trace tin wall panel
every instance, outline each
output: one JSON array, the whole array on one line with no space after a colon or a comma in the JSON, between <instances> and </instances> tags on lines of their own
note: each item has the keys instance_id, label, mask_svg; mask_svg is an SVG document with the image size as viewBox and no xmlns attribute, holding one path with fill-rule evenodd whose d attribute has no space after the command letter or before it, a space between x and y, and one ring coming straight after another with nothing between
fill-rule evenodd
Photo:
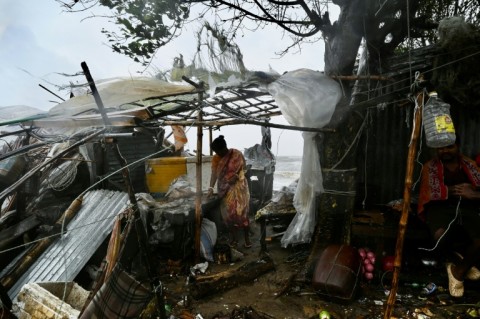
<instances>
[{"instance_id":1,"label":"tin wall panel","mask_svg":"<svg viewBox=\"0 0 480 319\"><path fill-rule=\"evenodd\" d=\"M117 138L118 147L123 158L130 164L155 152L155 143L152 136L143 134L138 134L132 137L127 137ZM146 192L145 173L145 163L142 161L129 167L130 177L135 192ZM106 164L105 171L109 174L122 168L117 158L108 144L105 153ZM114 184L119 187L111 187L114 185L109 185L108 188L115 189L120 189L125 190L123 177L121 171L108 179Z\"/></svg>"},{"instance_id":2,"label":"tin wall panel","mask_svg":"<svg viewBox=\"0 0 480 319\"><path fill-rule=\"evenodd\" d=\"M358 146L357 159L358 166L357 197L357 206L364 206L369 207L377 205L385 205L391 201L403 198L408 151L413 123L413 105L407 106L390 105L385 107L373 107L368 110L368 122ZM472 157L480 153L480 113L465 108L451 111L457 133L460 137L462 152L466 155ZM418 195L419 181L422 164L434 155L434 151L427 147L422 129L421 137L418 142L417 155L414 168L412 196L412 201L416 201Z\"/></svg>"},{"instance_id":3,"label":"tin wall panel","mask_svg":"<svg viewBox=\"0 0 480 319\"><path fill-rule=\"evenodd\" d=\"M37 282L56 282L60 281L65 282L73 281L74 279L110 233L114 223L115 217L127 207L128 197L126 193L106 190L97 190L86 193L82 205L76 216L66 227L67 231L62 238L56 239L22 276L8 292L9 296L13 299L17 296L23 286L28 283Z\"/></svg>"}]
</instances>

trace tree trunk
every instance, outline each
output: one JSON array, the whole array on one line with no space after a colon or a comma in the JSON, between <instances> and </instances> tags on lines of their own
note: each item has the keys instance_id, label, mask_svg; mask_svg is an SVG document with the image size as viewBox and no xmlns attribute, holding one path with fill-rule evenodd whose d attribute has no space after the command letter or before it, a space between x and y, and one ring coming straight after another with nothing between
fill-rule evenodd
<instances>
[{"instance_id":1,"label":"tree trunk","mask_svg":"<svg viewBox=\"0 0 480 319\"><path fill-rule=\"evenodd\" d=\"M321 165L323 170L324 187L326 191L320 198L318 225L316 238L322 241L323 245L315 245L321 248L332 243L340 243L349 244L350 236L350 224L355 204L356 174L356 147L361 136L366 114L365 109L353 109L349 106L369 99L381 93L371 89L377 87L378 81L366 80L358 80L354 83L343 80L344 99L338 105L329 127L335 129L335 133L325 132L319 148ZM367 44L362 53L362 57L356 72L358 76L367 75L382 75L381 61L391 54L396 47L405 39L406 34L407 8L413 13L419 5L415 0L408 8L404 2L394 0L381 4L374 0L333 0L340 8L340 15L336 24L332 26L329 32L325 32L326 43L325 56L325 73L329 75L342 76L353 75L359 47L363 38ZM385 42L387 35L392 36L390 43ZM395 16L400 11L399 19Z\"/></svg>"}]
</instances>

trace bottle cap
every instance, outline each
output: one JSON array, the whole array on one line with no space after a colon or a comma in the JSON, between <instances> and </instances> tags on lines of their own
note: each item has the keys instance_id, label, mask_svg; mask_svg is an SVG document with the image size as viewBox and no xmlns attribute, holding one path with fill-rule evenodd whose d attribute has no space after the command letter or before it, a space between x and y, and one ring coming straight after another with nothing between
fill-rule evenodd
<instances>
[{"instance_id":1,"label":"bottle cap","mask_svg":"<svg viewBox=\"0 0 480 319\"><path fill-rule=\"evenodd\" d=\"M430 97L434 96L437 97L438 95L436 91L431 91L429 94Z\"/></svg>"}]
</instances>

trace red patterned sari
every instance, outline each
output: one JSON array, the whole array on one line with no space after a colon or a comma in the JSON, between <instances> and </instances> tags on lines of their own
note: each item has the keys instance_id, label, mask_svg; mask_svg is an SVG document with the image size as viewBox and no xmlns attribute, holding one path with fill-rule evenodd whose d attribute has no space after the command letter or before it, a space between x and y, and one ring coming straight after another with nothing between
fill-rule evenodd
<instances>
[{"instance_id":1,"label":"red patterned sari","mask_svg":"<svg viewBox=\"0 0 480 319\"><path fill-rule=\"evenodd\" d=\"M242 153L235 149L229 149L227 154L223 157L214 154L212 161L212 170L217 173L217 186L218 196L222 197L221 211L223 219L227 226L246 227L250 224L248 219L250 195L244 169L245 165L245 160Z\"/></svg>"},{"instance_id":2,"label":"red patterned sari","mask_svg":"<svg viewBox=\"0 0 480 319\"><path fill-rule=\"evenodd\" d=\"M418 204L418 213L420 218L424 219L423 213L424 211L424 207L429 201L440 200L444 200L448 199L448 189L444 182L443 169L443 165L441 161L437 159L435 159L426 163L423 168ZM472 185L476 188L480 188L480 169L476 166L475 162L464 156L460 156L460 166L467 176Z\"/></svg>"}]
</instances>

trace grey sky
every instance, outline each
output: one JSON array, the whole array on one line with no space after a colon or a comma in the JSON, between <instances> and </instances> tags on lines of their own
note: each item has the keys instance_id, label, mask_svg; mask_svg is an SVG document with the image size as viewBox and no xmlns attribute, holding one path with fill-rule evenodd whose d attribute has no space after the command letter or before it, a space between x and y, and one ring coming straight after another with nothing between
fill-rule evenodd
<instances>
[{"instance_id":1,"label":"grey sky","mask_svg":"<svg viewBox=\"0 0 480 319\"><path fill-rule=\"evenodd\" d=\"M53 0L1 0L0 5L0 69L0 106L25 105L47 110L60 100L38 86L41 84L67 99L69 92L65 91L59 92L54 85L64 85L71 81L84 80L80 78L65 78L57 73L73 74L81 71L80 63L86 61L95 80L119 76L137 75L143 68L126 57L115 53L105 44L106 39L100 31L102 27L112 28L106 19L82 19L88 14L70 14L63 12L58 3ZM291 54L280 59L273 53L287 46L291 42L275 29L271 28L251 33L247 32L237 40L243 54L246 67L251 70L268 71L270 65L278 73L302 68L323 70L323 42L305 46L300 54ZM157 68L163 70L171 67L174 57L181 53L184 55L186 62L190 61L196 46L193 34L196 30L187 29L183 36L160 51L152 64ZM280 155L301 155L303 144L300 132L272 129L274 152ZM222 129L214 135L224 134L229 142L229 146L241 149L260 142L260 127L242 126ZM189 147L195 149L195 134L189 134L190 141Z\"/></svg>"}]
</instances>

